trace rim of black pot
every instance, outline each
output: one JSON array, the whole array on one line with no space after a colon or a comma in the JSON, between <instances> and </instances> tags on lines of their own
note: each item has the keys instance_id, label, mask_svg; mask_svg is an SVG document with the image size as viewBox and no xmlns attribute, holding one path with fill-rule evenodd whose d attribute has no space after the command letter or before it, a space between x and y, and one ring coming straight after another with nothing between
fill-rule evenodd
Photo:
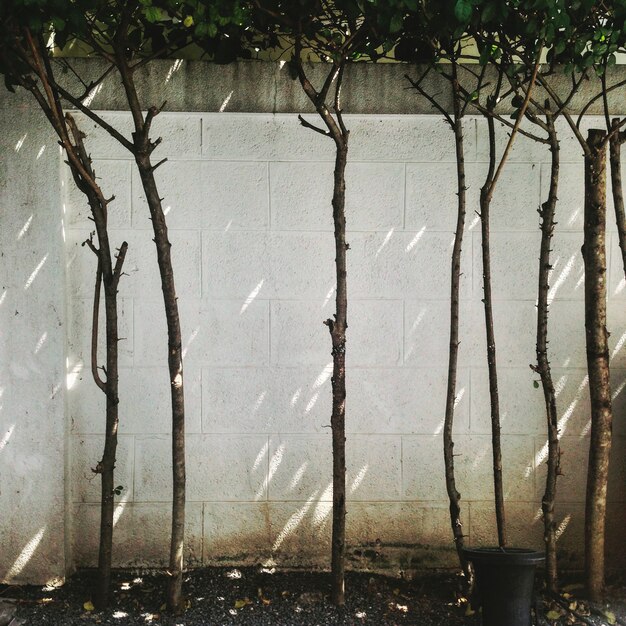
<instances>
[{"instance_id":1,"label":"rim of black pot","mask_svg":"<svg viewBox=\"0 0 626 626\"><path fill-rule=\"evenodd\" d=\"M467 560L474 562L487 563L506 563L522 565L537 565L545 562L545 552L532 549L511 547L504 548L496 547L479 547L477 548L464 548L463 553Z\"/></svg>"}]
</instances>

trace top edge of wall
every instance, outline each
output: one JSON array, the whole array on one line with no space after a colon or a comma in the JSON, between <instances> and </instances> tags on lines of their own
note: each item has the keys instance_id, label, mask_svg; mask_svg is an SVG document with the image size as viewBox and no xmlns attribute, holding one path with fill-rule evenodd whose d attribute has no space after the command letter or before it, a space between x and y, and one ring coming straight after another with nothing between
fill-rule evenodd
<instances>
[{"instance_id":1,"label":"top edge of wall","mask_svg":"<svg viewBox=\"0 0 626 626\"><path fill-rule=\"evenodd\" d=\"M281 62L255 61L240 61L225 66L199 60L154 60L136 73L136 82L144 108L166 102L164 110L179 112L301 113L314 111L297 81L291 79L287 65ZM406 64L394 63L373 64L358 63L347 66L342 93L342 105L345 113L360 114L427 114L440 115L425 98L418 95L410 86L405 75L420 76L420 69ZM90 108L97 110L123 111L128 109L118 76L111 74L88 98ZM422 83L430 94L437 94L440 102L447 110L451 109L450 88L445 78L432 71ZM67 59L86 83L101 75L107 66L101 59ZM569 111L575 115L599 90L599 79L589 79L571 101ZM19 106L37 106L23 90L17 97L2 89L0 100L0 109L9 109L19 102ZM611 115L626 114L625 87L610 92L608 98ZM82 92L82 85L70 70L59 68L58 78L73 94ZM309 65L309 75L314 85L321 85L328 70L327 65L317 63ZM555 91L567 94L572 79L557 71L552 79ZM626 65L612 67L608 75L608 85L626 79ZM588 115L603 115L602 101L599 97L587 110ZM512 109L508 98L500 104L499 113L510 113ZM537 87L534 97L543 100L541 91ZM468 114L476 113L468 109Z\"/></svg>"}]
</instances>

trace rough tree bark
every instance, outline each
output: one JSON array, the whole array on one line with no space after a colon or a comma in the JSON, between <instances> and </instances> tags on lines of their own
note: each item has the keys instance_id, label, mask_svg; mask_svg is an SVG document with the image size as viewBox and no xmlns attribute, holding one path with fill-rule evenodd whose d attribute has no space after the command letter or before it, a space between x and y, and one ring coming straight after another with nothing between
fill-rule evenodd
<instances>
[{"instance_id":1,"label":"rough tree bark","mask_svg":"<svg viewBox=\"0 0 626 626\"><path fill-rule=\"evenodd\" d=\"M611 185L619 242L622 258L622 264L626 281L626 216L624 204L623 189L621 171L621 145L626 139L626 133L616 131L620 124L620 119L613 119L612 124L613 130L610 137L610 155Z\"/></svg>"},{"instance_id":2,"label":"rough tree bark","mask_svg":"<svg viewBox=\"0 0 626 626\"><path fill-rule=\"evenodd\" d=\"M183 610L182 590L184 543L186 474L185 461L185 421L183 375L182 342L179 313L171 255L171 245L161 199L153 172L165 161L153 165L151 155L161 140L151 141L150 132L152 121L160 110L152 106L144 116L131 69L126 56L124 38L116 39L115 58L134 123L133 144L133 153L151 216L165 310L168 338L168 362L172 411L172 464L173 476L172 523L167 600L168 610L177 613Z\"/></svg>"},{"instance_id":3,"label":"rough tree bark","mask_svg":"<svg viewBox=\"0 0 626 626\"><path fill-rule=\"evenodd\" d=\"M560 150L553 115L547 110L546 121L551 157L550 181L548 197L539 210L541 221L541 240L538 279L537 327L536 342L537 365L530 367L540 375L546 409L548 441L547 472L545 489L542 501L546 563L545 579L548 590L554 593L558 592L558 572L556 546L556 525L554 511L557 477L560 473L560 449L556 397L548 355L549 277L552 268L550 256L552 239L556 223L555 218L560 162Z\"/></svg>"},{"instance_id":4,"label":"rough tree bark","mask_svg":"<svg viewBox=\"0 0 626 626\"><path fill-rule=\"evenodd\" d=\"M29 31L25 31L23 43L16 39L15 51L38 78L39 84L29 76L23 76L19 83L32 94L55 131L65 152L73 179L78 188L86 197L91 210L97 236L97 247L91 237L85 242L97 257L97 267L93 311L91 367L93 378L97 385L106 395L105 445L102 458L93 470L101 475L101 509L98 566L93 598L96 608L103 609L108 606L111 574L114 505L115 486L114 475L117 441L119 396L118 391L118 321L117 290L127 249L127 243L123 242L114 263L109 240L107 221L107 206L114 198L106 199L96 179L91 160L84 146L84 135L69 114L65 115L57 89L53 71L44 41L33 38ZM105 286L106 354L105 381L99 376L97 362L98 328L101 285Z\"/></svg>"},{"instance_id":5,"label":"rough tree bark","mask_svg":"<svg viewBox=\"0 0 626 626\"><path fill-rule=\"evenodd\" d=\"M452 89L454 116L451 122L455 140L457 179L457 221L451 263L451 289L449 355L448 374L443 435L443 443L446 487L449 499L450 521L456 548L461 566L468 582L472 579L470 566L463 554L464 536L462 527L460 502L461 496L456 486L454 463L453 427L456 398L457 369L459 345L459 320L460 296L461 259L466 213L466 182L464 148L462 100L458 82L456 61L452 61Z\"/></svg>"},{"instance_id":6,"label":"rough tree bark","mask_svg":"<svg viewBox=\"0 0 626 626\"><path fill-rule=\"evenodd\" d=\"M610 382L608 336L606 323L606 131L591 128L587 134L585 162L584 243L582 249L585 271L585 320L587 361L591 406L591 428L585 515L585 577L588 594L591 600L600 602L604 589L604 561L606 500L612 428L612 410Z\"/></svg>"},{"instance_id":7,"label":"rough tree bark","mask_svg":"<svg viewBox=\"0 0 626 626\"><path fill-rule=\"evenodd\" d=\"M487 346L487 355L490 401L492 441L493 471L496 521L497 527L498 543L500 547L505 547L507 542L502 473L501 430L500 420L496 349L493 319L493 310L491 280L490 229L490 208L495 175L496 150L495 133L495 124L493 116L487 116L489 144L489 165L485 183L481 189L480 196L481 247L483 273L483 297ZM493 101L495 107L495 97Z\"/></svg>"},{"instance_id":8,"label":"rough tree bark","mask_svg":"<svg viewBox=\"0 0 626 626\"><path fill-rule=\"evenodd\" d=\"M336 148L332 204L334 228L336 283L336 311L333 319L327 319L324 323L328 326L331 337L333 362L332 389L332 411L331 420L333 463L333 494L331 572L331 601L338 606L345 605L345 567L346 469L345 454L346 344L347 316L347 254L345 204L345 173L347 162L349 132L344 123L341 106L341 88L347 57L341 56L335 60L322 89L318 92L307 78L302 61L302 38L296 35L295 58L299 80L305 93L315 107L327 130L314 126L299 116L301 123L306 127L333 139ZM333 116L326 101L327 95L334 82Z\"/></svg>"}]
</instances>

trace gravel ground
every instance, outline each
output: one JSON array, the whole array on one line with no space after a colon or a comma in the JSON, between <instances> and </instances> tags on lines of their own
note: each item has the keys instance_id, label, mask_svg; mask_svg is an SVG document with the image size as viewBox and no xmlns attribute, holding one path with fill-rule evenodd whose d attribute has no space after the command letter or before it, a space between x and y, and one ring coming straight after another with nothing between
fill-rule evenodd
<instances>
[{"instance_id":1,"label":"gravel ground","mask_svg":"<svg viewBox=\"0 0 626 626\"><path fill-rule=\"evenodd\" d=\"M81 571L61 587L0 587L0 626L6 626L1 617L2 605L15 608L12 626L85 626L93 624L126 626L275 625L293 626L314 625L413 624L423 626L477 626L480 622L480 614L466 616L467 604L461 593L460 578L450 573L436 573L410 581L361 573L347 573L346 607L340 610L329 604L329 574L305 572L275 572L260 568L208 568L187 573L185 580L187 609L181 617L167 616L162 605L166 580L162 574L146 572L116 572L113 581L114 594L111 609L100 613L89 609L91 572ZM613 623L626 624L626 583L617 582L611 589L612 599L608 606L590 608L575 597L577 586L569 586L568 596L559 603L538 599L538 625L592 624L599 626ZM557 619L546 620L549 611L561 612ZM566 609L569 604L578 616Z\"/></svg>"}]
</instances>

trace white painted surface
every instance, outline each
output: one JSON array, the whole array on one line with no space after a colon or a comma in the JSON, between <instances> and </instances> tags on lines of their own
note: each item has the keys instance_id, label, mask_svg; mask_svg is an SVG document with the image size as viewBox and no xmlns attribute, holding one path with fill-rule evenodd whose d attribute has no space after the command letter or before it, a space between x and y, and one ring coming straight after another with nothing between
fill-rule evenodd
<instances>
[{"instance_id":1,"label":"white painted surface","mask_svg":"<svg viewBox=\"0 0 626 626\"><path fill-rule=\"evenodd\" d=\"M330 339L324 321L335 310L331 195L333 142L301 127L293 114L163 114L154 128L164 139L159 156L170 160L157 171L170 228L185 347L188 486L188 554L191 564L268 559L291 565L327 564L330 529ZM347 183L349 324L348 335L348 540L353 549L379 541L377 562L351 550L354 565L407 567L453 563L443 470L441 433L445 402L449 314L449 260L455 225L454 147L450 130L434 116L347 116L352 131ZM116 564L155 565L166 562L171 484L165 325L151 230L138 179L128 154L82 120L105 194L117 196L111 207L111 242L129 241L126 269L120 288L122 312L120 436L116 483L124 486L117 513ZM512 541L541 547L541 502L545 421L541 390L533 387L536 279L540 238L537 209L546 188L548 151L520 139L498 188L493 203L494 300L503 423L505 484ZM569 562L580 563L589 406L586 388L581 244L582 198L580 147L563 133L562 176L553 259L550 347L562 423L564 475L559 482L559 522L565 522L561 542ZM482 120L466 120L469 200L462 283L461 332L455 447L465 529L471 543L494 542L487 377L481 297L480 230L474 213L486 159ZM66 413L70 428L73 542L76 565L94 564L98 518L98 485L91 472L101 453L104 400L87 371L93 255L81 244L89 230L83 200L72 190L65 192L67 283L69 322L67 350L70 379ZM610 331L614 349L615 449L611 490L611 528L623 524L625 457L623 382L626 378L624 290L615 227L610 223ZM62 466L62 416L42 439L47 455L53 447ZM40 370L48 379L63 366L61 338ZM36 342L44 313L31 311L32 325L19 336ZM39 526L58 522L56 511L35 516ZM126 113L108 113L118 127L129 126ZM10 395L20 388L14 375L2 379ZM50 279L42 287L49 298L62 287ZM2 247L15 256L21 248L11 237ZM50 253L59 260L64 251L58 236ZM31 442L23 441L19 452L33 459ZM3 354L17 356L14 346L2 344ZM16 230L26 220L9 218Z\"/></svg>"}]
</instances>

